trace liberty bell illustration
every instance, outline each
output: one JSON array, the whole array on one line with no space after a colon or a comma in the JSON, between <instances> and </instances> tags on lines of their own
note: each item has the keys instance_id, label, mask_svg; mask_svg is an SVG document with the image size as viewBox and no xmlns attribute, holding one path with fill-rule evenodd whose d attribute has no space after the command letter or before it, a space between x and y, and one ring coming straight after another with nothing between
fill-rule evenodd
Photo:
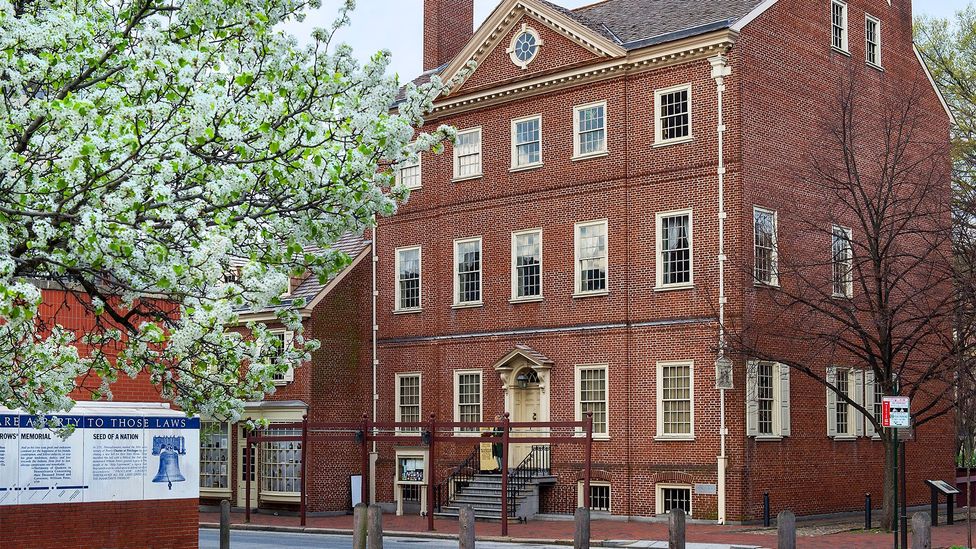
<instances>
[{"instance_id":1,"label":"liberty bell illustration","mask_svg":"<svg viewBox=\"0 0 976 549\"><path fill-rule=\"evenodd\" d=\"M153 447L152 454L159 456L159 466L158 471L152 481L155 483L167 483L168 489L172 489L172 482L182 482L186 480L180 471L179 462L179 455L186 455L185 440L183 436L155 436L153 439Z\"/></svg>"}]
</instances>

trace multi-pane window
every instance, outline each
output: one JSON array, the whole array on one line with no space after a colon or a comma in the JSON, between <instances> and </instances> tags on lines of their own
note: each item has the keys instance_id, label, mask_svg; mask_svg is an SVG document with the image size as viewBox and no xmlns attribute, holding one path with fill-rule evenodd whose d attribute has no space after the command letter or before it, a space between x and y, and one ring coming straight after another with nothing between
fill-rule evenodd
<instances>
[{"instance_id":1,"label":"multi-pane window","mask_svg":"<svg viewBox=\"0 0 976 549\"><path fill-rule=\"evenodd\" d=\"M512 168L517 168L537 165L541 163L541 115L529 118L512 121Z\"/></svg>"},{"instance_id":2,"label":"multi-pane window","mask_svg":"<svg viewBox=\"0 0 976 549\"><path fill-rule=\"evenodd\" d=\"M241 452L240 459L240 481L244 484L247 480L247 471L249 469L251 482L256 482L256 446L244 446L240 447ZM249 468L246 468L244 464L249 464ZM241 436L245 436L242 431Z\"/></svg>"},{"instance_id":3,"label":"multi-pane window","mask_svg":"<svg viewBox=\"0 0 976 549\"><path fill-rule=\"evenodd\" d=\"M513 299L536 298L542 295L541 277L542 273L542 234L541 230L513 233L512 249L513 257Z\"/></svg>"},{"instance_id":4,"label":"multi-pane window","mask_svg":"<svg viewBox=\"0 0 976 549\"><path fill-rule=\"evenodd\" d=\"M594 511L609 512L611 511L611 486L608 484L595 484L591 483L590 488L590 509Z\"/></svg>"},{"instance_id":5,"label":"multi-pane window","mask_svg":"<svg viewBox=\"0 0 976 549\"><path fill-rule=\"evenodd\" d=\"M262 491L269 492L300 493L301 489L302 446L300 441L280 441L262 443L261 464L261 480ZM270 436L296 436L301 435L300 429L276 429L272 427L265 433Z\"/></svg>"},{"instance_id":6,"label":"multi-pane window","mask_svg":"<svg viewBox=\"0 0 976 549\"><path fill-rule=\"evenodd\" d=\"M881 25L880 20L867 14L865 27L866 47L866 62L877 67L881 67Z\"/></svg>"},{"instance_id":7,"label":"multi-pane window","mask_svg":"<svg viewBox=\"0 0 976 549\"><path fill-rule=\"evenodd\" d=\"M849 404L842 397L850 395L850 370L838 370L835 382L838 395L836 400L835 419L836 429L838 434L845 434L852 432L851 425L853 421L851 417Z\"/></svg>"},{"instance_id":8,"label":"multi-pane window","mask_svg":"<svg viewBox=\"0 0 976 549\"><path fill-rule=\"evenodd\" d=\"M273 360L278 360L284 353L290 349L293 341L294 334L290 331L279 331L269 333L276 341L273 352ZM273 374L272 379L277 385L289 383L294 380L294 365L290 364L285 371Z\"/></svg>"},{"instance_id":9,"label":"multi-pane window","mask_svg":"<svg viewBox=\"0 0 976 549\"><path fill-rule=\"evenodd\" d=\"M402 374L397 376L397 422L416 423L421 421L421 374ZM415 432L419 430L418 428L402 428L401 432Z\"/></svg>"},{"instance_id":10,"label":"multi-pane window","mask_svg":"<svg viewBox=\"0 0 976 549\"><path fill-rule=\"evenodd\" d=\"M658 286L662 287L688 285L692 283L692 242L691 211L686 211L657 215L658 243Z\"/></svg>"},{"instance_id":11,"label":"multi-pane window","mask_svg":"<svg viewBox=\"0 0 976 549\"><path fill-rule=\"evenodd\" d=\"M687 437L693 435L693 398L692 367L691 363L660 363L658 367L658 435L664 437Z\"/></svg>"},{"instance_id":12,"label":"multi-pane window","mask_svg":"<svg viewBox=\"0 0 976 549\"><path fill-rule=\"evenodd\" d=\"M852 268L853 258L850 229L834 225L832 229L832 290L834 296L843 297L851 297L853 293L853 285Z\"/></svg>"},{"instance_id":13,"label":"multi-pane window","mask_svg":"<svg viewBox=\"0 0 976 549\"><path fill-rule=\"evenodd\" d=\"M844 52L848 51L848 7L846 2L841 0L833 0L831 6L831 25L832 33L831 38L833 47Z\"/></svg>"},{"instance_id":14,"label":"multi-pane window","mask_svg":"<svg viewBox=\"0 0 976 549\"><path fill-rule=\"evenodd\" d=\"M204 490L229 490L229 463L230 451L229 447L230 439L227 423L209 422L202 422L200 436L200 488Z\"/></svg>"},{"instance_id":15,"label":"multi-pane window","mask_svg":"<svg viewBox=\"0 0 976 549\"><path fill-rule=\"evenodd\" d=\"M776 369L774 363L768 362L761 362L757 364L757 374L758 432L761 435L774 435L774 416L775 410L774 373Z\"/></svg>"},{"instance_id":16,"label":"multi-pane window","mask_svg":"<svg viewBox=\"0 0 976 549\"><path fill-rule=\"evenodd\" d=\"M481 372L458 372L455 374L456 388L456 417L458 422L480 422L482 419L482 397L481 376ZM478 428L465 428L464 431L478 431Z\"/></svg>"},{"instance_id":17,"label":"multi-pane window","mask_svg":"<svg viewBox=\"0 0 976 549\"><path fill-rule=\"evenodd\" d=\"M691 137L691 85L686 85L679 87L656 91L656 122L657 128L656 143L665 143L673 141L686 139Z\"/></svg>"},{"instance_id":18,"label":"multi-pane window","mask_svg":"<svg viewBox=\"0 0 976 549\"><path fill-rule=\"evenodd\" d=\"M481 127L458 132L454 147L454 175L455 179L461 179L477 177L482 175L482 159L481 136Z\"/></svg>"},{"instance_id":19,"label":"multi-pane window","mask_svg":"<svg viewBox=\"0 0 976 549\"><path fill-rule=\"evenodd\" d=\"M596 221L577 224L575 237L576 245L576 293L581 294L607 291L607 221Z\"/></svg>"},{"instance_id":20,"label":"multi-pane window","mask_svg":"<svg viewBox=\"0 0 976 549\"><path fill-rule=\"evenodd\" d=\"M664 514L669 512L673 509L682 509L686 514L691 515L691 486L679 486L659 485L657 491L658 503L657 507L659 513Z\"/></svg>"},{"instance_id":21,"label":"multi-pane window","mask_svg":"<svg viewBox=\"0 0 976 549\"><path fill-rule=\"evenodd\" d=\"M592 412L594 435L608 436L607 393L607 366L582 366L577 369L578 373L578 386L579 417L581 421L588 413Z\"/></svg>"},{"instance_id":22,"label":"multi-pane window","mask_svg":"<svg viewBox=\"0 0 976 549\"><path fill-rule=\"evenodd\" d=\"M396 250L396 259L397 283L395 295L396 303L396 310L400 311L421 309L421 247L410 247Z\"/></svg>"},{"instance_id":23,"label":"multi-pane window","mask_svg":"<svg viewBox=\"0 0 976 549\"><path fill-rule=\"evenodd\" d=\"M421 188L421 162L419 154L416 162L405 162L401 164L396 174L398 183L410 189Z\"/></svg>"},{"instance_id":24,"label":"multi-pane window","mask_svg":"<svg viewBox=\"0 0 976 549\"><path fill-rule=\"evenodd\" d=\"M582 106L574 108L575 144L575 153L576 157L598 154L606 152L606 102Z\"/></svg>"},{"instance_id":25,"label":"multi-pane window","mask_svg":"<svg viewBox=\"0 0 976 549\"><path fill-rule=\"evenodd\" d=\"M455 241L455 304L457 305L481 303L482 267L481 262L482 242L480 238Z\"/></svg>"},{"instance_id":26,"label":"multi-pane window","mask_svg":"<svg viewBox=\"0 0 976 549\"><path fill-rule=\"evenodd\" d=\"M755 281L761 284L774 285L778 283L777 268L776 212L759 208L754 208L754 252L755 258L754 273Z\"/></svg>"},{"instance_id":27,"label":"multi-pane window","mask_svg":"<svg viewBox=\"0 0 976 549\"><path fill-rule=\"evenodd\" d=\"M874 391L872 404L874 417L880 422L882 417L882 406L884 394L883 386L881 380L874 381Z\"/></svg>"}]
</instances>

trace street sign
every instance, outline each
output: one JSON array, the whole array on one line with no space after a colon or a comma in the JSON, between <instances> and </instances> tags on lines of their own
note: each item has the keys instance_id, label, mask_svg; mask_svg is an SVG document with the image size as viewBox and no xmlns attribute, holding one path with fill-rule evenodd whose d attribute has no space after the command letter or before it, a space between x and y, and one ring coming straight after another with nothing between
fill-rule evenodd
<instances>
[{"instance_id":1,"label":"street sign","mask_svg":"<svg viewBox=\"0 0 976 549\"><path fill-rule=\"evenodd\" d=\"M902 429L911 427L910 402L909 397L895 396L884 396L882 400L882 426L891 428Z\"/></svg>"}]
</instances>

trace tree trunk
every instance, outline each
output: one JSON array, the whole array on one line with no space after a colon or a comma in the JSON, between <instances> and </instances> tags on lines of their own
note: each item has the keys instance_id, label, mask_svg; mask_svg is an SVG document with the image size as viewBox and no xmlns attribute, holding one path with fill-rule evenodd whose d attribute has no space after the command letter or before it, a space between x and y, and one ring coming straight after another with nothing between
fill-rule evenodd
<instances>
[{"instance_id":1,"label":"tree trunk","mask_svg":"<svg viewBox=\"0 0 976 549\"><path fill-rule=\"evenodd\" d=\"M883 493L882 504L881 527L884 531L889 532L893 530L897 523L897 504L895 494L895 488L897 480L894 469L895 461L897 457L897 448L892 439L888 437L883 438L884 450L884 457Z\"/></svg>"}]
</instances>

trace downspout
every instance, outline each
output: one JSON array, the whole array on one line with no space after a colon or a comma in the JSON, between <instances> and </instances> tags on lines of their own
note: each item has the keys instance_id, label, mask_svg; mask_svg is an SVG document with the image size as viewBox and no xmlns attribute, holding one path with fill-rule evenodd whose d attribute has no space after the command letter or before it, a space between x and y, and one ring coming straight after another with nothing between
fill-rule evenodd
<instances>
[{"instance_id":1,"label":"downspout","mask_svg":"<svg viewBox=\"0 0 976 549\"><path fill-rule=\"evenodd\" d=\"M378 333L377 312L377 300L378 296L377 279L377 265L378 261L377 248L377 237L376 220L374 216L374 222L371 231L371 248L372 280L371 313L372 351L371 355L372 361L372 423L377 423L378 390L377 379L377 373L379 362L377 348ZM376 466L378 455L377 442L373 439L369 463L369 495L370 501L364 503L374 503L376 499Z\"/></svg>"},{"instance_id":2,"label":"downspout","mask_svg":"<svg viewBox=\"0 0 976 549\"><path fill-rule=\"evenodd\" d=\"M727 216L724 204L724 187L726 170L724 160L724 137L726 130L724 119L724 104L725 78L732 74L725 54L709 58L712 68L711 77L715 80L717 87L717 106L718 166L717 170L718 182L718 322L718 358L716 362L717 367L724 360L726 345L724 331L726 297L724 275L727 258L725 254L725 223ZM718 524L726 524L726 472L727 466L726 443L727 432L725 406L725 387L719 388L720 396L720 453L717 459Z\"/></svg>"}]
</instances>

